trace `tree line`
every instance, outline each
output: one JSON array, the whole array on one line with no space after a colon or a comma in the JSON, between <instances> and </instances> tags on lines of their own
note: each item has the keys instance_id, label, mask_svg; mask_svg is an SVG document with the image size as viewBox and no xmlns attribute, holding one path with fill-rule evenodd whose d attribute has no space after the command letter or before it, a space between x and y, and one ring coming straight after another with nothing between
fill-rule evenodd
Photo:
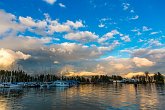
<instances>
[{"instance_id":1,"label":"tree line","mask_svg":"<svg viewBox=\"0 0 165 110\"><path fill-rule=\"evenodd\" d=\"M49 82L58 80L62 79L63 80L73 80L77 81L81 83L109 83L115 80L123 80L124 78L118 75L114 75L110 76L106 75L96 76L86 77L78 76L70 77L66 77L64 76L60 77L56 75L50 74L31 75L30 75L25 72L21 70L15 70L11 71L5 70L0 70L0 82L8 82L12 79L12 82ZM148 75L150 74L149 72L145 72L145 75L141 76L139 75L131 77L139 82L137 83L164 83L164 77L160 72L156 73L152 76ZM11 76L12 74L12 77Z\"/></svg>"},{"instance_id":2,"label":"tree line","mask_svg":"<svg viewBox=\"0 0 165 110\"><path fill-rule=\"evenodd\" d=\"M163 75L159 72L158 72L151 76L149 75L150 73L149 72L145 72L145 75L137 75L132 77L132 79L136 79L139 83L144 83L142 84L149 83L164 83L164 79L165 79Z\"/></svg>"}]
</instances>

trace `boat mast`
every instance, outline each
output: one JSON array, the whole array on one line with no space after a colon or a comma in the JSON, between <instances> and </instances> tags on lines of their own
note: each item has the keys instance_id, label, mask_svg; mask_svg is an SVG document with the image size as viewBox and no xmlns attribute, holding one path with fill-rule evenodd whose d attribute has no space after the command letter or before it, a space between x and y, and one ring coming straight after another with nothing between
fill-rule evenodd
<instances>
[{"instance_id":1,"label":"boat mast","mask_svg":"<svg viewBox=\"0 0 165 110\"><path fill-rule=\"evenodd\" d=\"M13 70L13 64L12 62L11 69L11 74L10 79L10 83L12 83L12 79L13 73L12 74Z\"/></svg>"}]
</instances>

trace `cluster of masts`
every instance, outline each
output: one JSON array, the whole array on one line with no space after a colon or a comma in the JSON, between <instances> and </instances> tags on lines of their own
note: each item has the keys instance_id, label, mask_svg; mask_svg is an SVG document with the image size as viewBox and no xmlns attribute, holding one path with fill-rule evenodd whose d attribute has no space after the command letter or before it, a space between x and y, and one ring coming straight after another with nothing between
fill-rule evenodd
<instances>
[{"instance_id":1,"label":"cluster of masts","mask_svg":"<svg viewBox=\"0 0 165 110\"><path fill-rule=\"evenodd\" d=\"M61 71L60 76L61 74L60 80L53 81L49 82L12 82L13 80L13 75L12 71L10 74L10 78L8 82L0 82L0 88L18 88L33 87L42 87L40 88L48 87L46 88L55 87L69 87L74 86L79 84L79 82L74 80L64 80L62 79L63 71ZM18 69L19 71L19 66Z\"/></svg>"},{"instance_id":2,"label":"cluster of masts","mask_svg":"<svg viewBox=\"0 0 165 110\"><path fill-rule=\"evenodd\" d=\"M70 87L75 86L79 84L80 83L74 80L66 80L68 81L60 80L56 80L58 81L48 82L6 82L0 83L0 88L19 88L34 87L48 88L53 87Z\"/></svg>"}]
</instances>

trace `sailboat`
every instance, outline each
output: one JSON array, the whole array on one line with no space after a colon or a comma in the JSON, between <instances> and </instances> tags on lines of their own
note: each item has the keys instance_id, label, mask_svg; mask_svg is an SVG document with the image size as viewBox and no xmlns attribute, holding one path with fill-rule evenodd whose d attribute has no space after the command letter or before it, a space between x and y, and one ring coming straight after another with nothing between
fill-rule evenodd
<instances>
[{"instance_id":1,"label":"sailboat","mask_svg":"<svg viewBox=\"0 0 165 110\"><path fill-rule=\"evenodd\" d=\"M3 84L4 88L20 88L22 86L17 84L12 83L12 80L13 74L11 70L10 82L4 83Z\"/></svg>"},{"instance_id":2,"label":"sailboat","mask_svg":"<svg viewBox=\"0 0 165 110\"><path fill-rule=\"evenodd\" d=\"M72 82L74 81L68 80L66 81L62 80L63 72L62 70L60 74L61 75L61 79L56 81L51 85L53 85L57 87L70 87L75 85L77 83Z\"/></svg>"},{"instance_id":3,"label":"sailboat","mask_svg":"<svg viewBox=\"0 0 165 110\"><path fill-rule=\"evenodd\" d=\"M17 84L12 83L13 72L11 70L10 81L11 82L6 82L1 84L1 87L6 88L20 88L22 86ZM13 67L13 64L12 65Z\"/></svg>"}]
</instances>

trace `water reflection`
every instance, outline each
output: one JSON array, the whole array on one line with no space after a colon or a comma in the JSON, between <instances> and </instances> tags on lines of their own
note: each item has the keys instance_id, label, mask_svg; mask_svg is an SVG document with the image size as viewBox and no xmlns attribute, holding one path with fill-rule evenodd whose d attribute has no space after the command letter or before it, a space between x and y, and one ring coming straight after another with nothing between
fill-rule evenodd
<instances>
[{"instance_id":1,"label":"water reflection","mask_svg":"<svg viewBox=\"0 0 165 110\"><path fill-rule=\"evenodd\" d=\"M14 91L2 92L0 95L0 110L54 110L125 110L125 109L129 110L133 110L146 109L144 110L157 109L162 110L165 106L165 87L164 85L160 85L150 84L144 85L122 84L109 84L105 85L81 85L77 87L65 88L57 87L59 88L42 88L44 89L36 88L27 88L22 90L24 91Z\"/></svg>"},{"instance_id":2,"label":"water reflection","mask_svg":"<svg viewBox=\"0 0 165 110\"><path fill-rule=\"evenodd\" d=\"M4 88L0 88L0 110L11 110L12 109L12 105L15 104L11 101L14 100L16 100L20 98L21 98L21 96L23 93L22 89L16 89ZM20 105L17 105L17 109L19 106Z\"/></svg>"}]
</instances>

